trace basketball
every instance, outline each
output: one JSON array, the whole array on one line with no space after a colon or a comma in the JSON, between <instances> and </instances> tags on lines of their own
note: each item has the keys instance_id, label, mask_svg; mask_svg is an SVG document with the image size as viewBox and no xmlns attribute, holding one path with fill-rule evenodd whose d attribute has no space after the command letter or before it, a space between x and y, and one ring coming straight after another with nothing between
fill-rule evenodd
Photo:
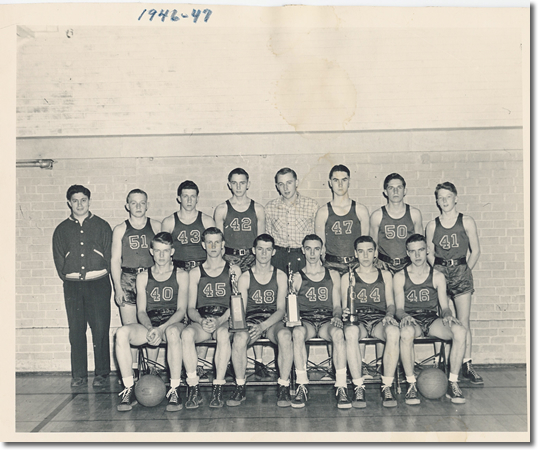
<instances>
[{"instance_id":1,"label":"basketball","mask_svg":"<svg viewBox=\"0 0 538 450\"><path fill-rule=\"evenodd\" d=\"M448 380L444 372L436 368L429 368L422 371L417 378L417 387L420 393L427 399L438 399L445 395L448 387Z\"/></svg>"},{"instance_id":2,"label":"basketball","mask_svg":"<svg viewBox=\"0 0 538 450\"><path fill-rule=\"evenodd\" d=\"M166 388L165 384L159 376L149 374L141 377L135 386L135 395L138 402L144 406L149 407L153 407L161 403L166 394Z\"/></svg>"}]
</instances>

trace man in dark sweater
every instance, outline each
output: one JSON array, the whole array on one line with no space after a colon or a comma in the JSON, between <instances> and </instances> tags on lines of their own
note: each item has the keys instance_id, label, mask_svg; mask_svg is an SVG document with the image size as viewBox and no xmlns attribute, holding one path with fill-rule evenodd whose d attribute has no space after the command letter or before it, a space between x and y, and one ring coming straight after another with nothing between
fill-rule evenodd
<instances>
[{"instance_id":1,"label":"man in dark sweater","mask_svg":"<svg viewBox=\"0 0 538 450\"><path fill-rule=\"evenodd\" d=\"M67 191L67 202L72 214L56 227L53 236L53 257L58 274L63 281L64 296L69 328L69 337L71 348L72 386L77 387L87 383L87 350L86 331L88 323L91 329L94 349L95 371L94 386L104 386L110 371L110 360L109 339L111 286L109 277L110 269L112 233L110 224L89 212L91 192L85 187L80 185L73 185Z\"/></svg>"}]
</instances>

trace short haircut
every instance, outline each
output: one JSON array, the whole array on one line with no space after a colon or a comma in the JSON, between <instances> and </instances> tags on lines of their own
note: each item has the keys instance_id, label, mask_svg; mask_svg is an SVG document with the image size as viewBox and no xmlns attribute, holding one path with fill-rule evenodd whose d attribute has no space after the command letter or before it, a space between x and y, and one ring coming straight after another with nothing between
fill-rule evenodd
<instances>
[{"instance_id":1,"label":"short haircut","mask_svg":"<svg viewBox=\"0 0 538 450\"><path fill-rule=\"evenodd\" d=\"M294 179L297 180L297 176L296 172L293 169L286 167L281 169L276 173L275 178L275 184L279 183L278 182L278 176L283 175L289 174L290 173L292 174Z\"/></svg>"},{"instance_id":2,"label":"short haircut","mask_svg":"<svg viewBox=\"0 0 538 450\"><path fill-rule=\"evenodd\" d=\"M384 181L383 188L385 190L387 189L389 182L395 179L400 180L402 183L404 188L406 187L406 183L404 178L401 175L397 173L392 173L388 175L387 175Z\"/></svg>"},{"instance_id":3,"label":"short haircut","mask_svg":"<svg viewBox=\"0 0 538 450\"><path fill-rule=\"evenodd\" d=\"M127 193L126 202L129 203L129 197L134 194L141 194L145 196L147 201L148 197L148 196L146 192L140 189L136 188Z\"/></svg>"},{"instance_id":4,"label":"short haircut","mask_svg":"<svg viewBox=\"0 0 538 450\"><path fill-rule=\"evenodd\" d=\"M244 169L240 168L235 168L229 173L228 177L228 181L230 182L233 175L244 175L246 178L248 182L249 179L249 174Z\"/></svg>"},{"instance_id":5,"label":"short haircut","mask_svg":"<svg viewBox=\"0 0 538 450\"><path fill-rule=\"evenodd\" d=\"M359 237L354 241L354 249L357 250L357 248L358 244L365 243L372 243L374 247L374 250L376 250L377 246L374 240L371 236L368 235L364 235Z\"/></svg>"},{"instance_id":6,"label":"short haircut","mask_svg":"<svg viewBox=\"0 0 538 450\"><path fill-rule=\"evenodd\" d=\"M437 185L435 189L435 198L437 199L439 190L443 189L447 190L451 192L455 195L457 196L457 190L454 184L450 182L446 181Z\"/></svg>"},{"instance_id":7,"label":"short haircut","mask_svg":"<svg viewBox=\"0 0 538 450\"><path fill-rule=\"evenodd\" d=\"M222 239L223 240L224 240L224 236L222 231L219 228L215 227L210 227L206 229L203 231L201 238L205 243L205 237L208 235L220 235Z\"/></svg>"},{"instance_id":8,"label":"short haircut","mask_svg":"<svg viewBox=\"0 0 538 450\"><path fill-rule=\"evenodd\" d=\"M416 242L424 242L426 245L426 239L423 235L419 234L412 234L406 241L406 248L407 248L409 244Z\"/></svg>"},{"instance_id":9,"label":"short haircut","mask_svg":"<svg viewBox=\"0 0 538 450\"><path fill-rule=\"evenodd\" d=\"M173 239L172 235L168 232L158 232L151 241L150 246L153 250L154 246L154 243L159 243L168 245L173 246Z\"/></svg>"},{"instance_id":10,"label":"short haircut","mask_svg":"<svg viewBox=\"0 0 538 450\"><path fill-rule=\"evenodd\" d=\"M256 237L253 243L253 247L255 248L257 246L258 242L268 242L272 244L273 248L275 247L275 242L274 238L270 235L266 233L265 233Z\"/></svg>"},{"instance_id":11,"label":"short haircut","mask_svg":"<svg viewBox=\"0 0 538 450\"><path fill-rule=\"evenodd\" d=\"M306 242L307 241L311 240L318 241L323 247L323 242L321 238L318 235L314 234L310 234L305 236L302 242L302 244L303 248Z\"/></svg>"},{"instance_id":12,"label":"short haircut","mask_svg":"<svg viewBox=\"0 0 538 450\"><path fill-rule=\"evenodd\" d=\"M344 172L349 176L350 176L350 172L349 168L344 165L341 164L333 166L329 174L329 179L331 179L334 172Z\"/></svg>"},{"instance_id":13,"label":"short haircut","mask_svg":"<svg viewBox=\"0 0 538 450\"><path fill-rule=\"evenodd\" d=\"M71 198L74 194L81 193L88 197L89 200L91 197L91 193L89 189L81 185L73 185L68 188L66 195L67 200L71 202Z\"/></svg>"},{"instance_id":14,"label":"short haircut","mask_svg":"<svg viewBox=\"0 0 538 450\"><path fill-rule=\"evenodd\" d=\"M199 190L198 186L194 182L190 180L185 180L187 181L182 182L177 189L177 197L181 196L183 190L188 189L190 189L195 190L197 195L199 194Z\"/></svg>"}]
</instances>

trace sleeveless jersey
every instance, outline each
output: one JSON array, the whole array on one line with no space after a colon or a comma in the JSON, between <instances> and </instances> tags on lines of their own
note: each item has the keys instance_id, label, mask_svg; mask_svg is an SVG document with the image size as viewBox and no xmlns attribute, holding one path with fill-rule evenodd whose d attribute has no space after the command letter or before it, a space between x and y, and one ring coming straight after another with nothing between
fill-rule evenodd
<instances>
[{"instance_id":1,"label":"sleeveless jersey","mask_svg":"<svg viewBox=\"0 0 538 450\"><path fill-rule=\"evenodd\" d=\"M457 220L453 227L449 229L443 227L438 216L435 220L435 229L433 238L433 242L435 247L434 252L435 257L446 259L458 259L467 256L467 251L469 247L469 239L463 225L463 214L459 213Z\"/></svg>"},{"instance_id":2,"label":"sleeveless jersey","mask_svg":"<svg viewBox=\"0 0 538 450\"><path fill-rule=\"evenodd\" d=\"M197 302L196 308L211 306L219 306L228 308L230 304L230 297L232 293L229 274L229 265L226 263L221 273L215 277L209 276L201 264L199 267L201 275L198 285Z\"/></svg>"},{"instance_id":3,"label":"sleeveless jersey","mask_svg":"<svg viewBox=\"0 0 538 450\"><path fill-rule=\"evenodd\" d=\"M129 220L125 220L126 226L126 230L122 238L122 267L133 268L147 268L153 266L153 259L149 251L151 241L155 235L148 217L144 228L139 230L134 228L131 224Z\"/></svg>"},{"instance_id":4,"label":"sleeveless jersey","mask_svg":"<svg viewBox=\"0 0 538 450\"><path fill-rule=\"evenodd\" d=\"M248 314L254 312L272 312L276 311L276 299L278 290L277 279L277 270L274 266L272 276L269 282L265 284L262 284L257 281L251 269L249 269L250 281L250 286L248 290L248 296L246 313Z\"/></svg>"},{"instance_id":5,"label":"sleeveless jersey","mask_svg":"<svg viewBox=\"0 0 538 450\"><path fill-rule=\"evenodd\" d=\"M158 326L166 322L177 310L177 300L179 287L177 282L176 273L176 268L173 269L169 278L164 281L158 281L153 276L151 268L148 268L148 280L146 288L146 300L147 302L146 311L153 326Z\"/></svg>"},{"instance_id":6,"label":"sleeveless jersey","mask_svg":"<svg viewBox=\"0 0 538 450\"><path fill-rule=\"evenodd\" d=\"M406 211L403 217L395 219L390 216L385 206L382 207L382 219L379 226L378 239L378 245L379 253L394 259L407 257L407 253L405 244L408 237L414 233L414 226L410 211L410 206L406 204Z\"/></svg>"},{"instance_id":7,"label":"sleeveless jersey","mask_svg":"<svg viewBox=\"0 0 538 450\"><path fill-rule=\"evenodd\" d=\"M409 312L417 310L430 310L437 313L438 307L438 295L437 290L433 285L433 268L431 268L427 278L422 284L416 284L411 281L407 268L404 268L405 278L404 290L405 300L405 312Z\"/></svg>"},{"instance_id":8,"label":"sleeveless jersey","mask_svg":"<svg viewBox=\"0 0 538 450\"><path fill-rule=\"evenodd\" d=\"M201 244L201 235L205 229L202 220L202 213L200 210L196 219L192 224L186 225L181 222L176 211L174 214L175 223L174 228L171 234L174 242L173 247L175 250L173 257L173 261L205 261L206 257L206 253Z\"/></svg>"},{"instance_id":9,"label":"sleeveless jersey","mask_svg":"<svg viewBox=\"0 0 538 450\"><path fill-rule=\"evenodd\" d=\"M317 282L310 280L302 270L299 271L302 279L301 287L297 295L297 299L300 313L314 312L321 309L326 310L332 310L333 308L332 296L333 288L333 283L328 269L326 267L324 277L321 281Z\"/></svg>"},{"instance_id":10,"label":"sleeveless jersey","mask_svg":"<svg viewBox=\"0 0 538 450\"><path fill-rule=\"evenodd\" d=\"M224 222L224 239L227 247L234 249L250 249L257 235L257 218L255 210L255 202L251 200L249 207L245 212L240 212L236 211L227 199L226 203L228 210Z\"/></svg>"},{"instance_id":11,"label":"sleeveless jersey","mask_svg":"<svg viewBox=\"0 0 538 450\"><path fill-rule=\"evenodd\" d=\"M378 269L378 278L372 283L367 283L355 272L353 272L356 281L353 291L356 299L355 302L355 307L358 309L364 309L373 308L385 312L387 308L385 296L385 283L380 269Z\"/></svg>"},{"instance_id":12,"label":"sleeveless jersey","mask_svg":"<svg viewBox=\"0 0 538 450\"><path fill-rule=\"evenodd\" d=\"M351 207L348 213L342 216L336 215L330 202L327 203L328 213L328 218L325 225L326 249L327 253L334 256L347 257L354 257L354 252L353 245L355 240L361 235L361 224L356 214L356 202L352 199Z\"/></svg>"}]
</instances>

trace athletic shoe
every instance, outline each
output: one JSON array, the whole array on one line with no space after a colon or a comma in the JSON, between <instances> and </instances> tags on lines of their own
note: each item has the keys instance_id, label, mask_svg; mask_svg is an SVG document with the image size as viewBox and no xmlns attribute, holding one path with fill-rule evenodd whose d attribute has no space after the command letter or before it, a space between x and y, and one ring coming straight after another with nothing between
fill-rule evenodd
<instances>
[{"instance_id":1,"label":"athletic shoe","mask_svg":"<svg viewBox=\"0 0 538 450\"><path fill-rule=\"evenodd\" d=\"M291 403L292 408L301 408L305 407L307 401L308 391L306 385L299 385L296 391L296 394Z\"/></svg>"},{"instance_id":2,"label":"athletic shoe","mask_svg":"<svg viewBox=\"0 0 538 450\"><path fill-rule=\"evenodd\" d=\"M362 386L355 386L354 388L354 392L352 400L352 406L355 408L365 408L366 406L365 393L365 389L364 385L360 385Z\"/></svg>"},{"instance_id":3,"label":"athletic shoe","mask_svg":"<svg viewBox=\"0 0 538 450\"><path fill-rule=\"evenodd\" d=\"M406 404L411 405L417 405L421 403L420 399L417 392L416 383L409 383L408 391L407 392L405 396L405 400Z\"/></svg>"},{"instance_id":4,"label":"athletic shoe","mask_svg":"<svg viewBox=\"0 0 538 450\"><path fill-rule=\"evenodd\" d=\"M214 408L220 408L224 406L224 402L222 398L223 390L223 385L217 385L213 384L212 396L210 402L209 407Z\"/></svg>"},{"instance_id":5,"label":"athletic shoe","mask_svg":"<svg viewBox=\"0 0 538 450\"><path fill-rule=\"evenodd\" d=\"M198 377L200 382L209 382L209 379L208 374L202 365L198 365L196 371L196 373Z\"/></svg>"},{"instance_id":6,"label":"athletic shoe","mask_svg":"<svg viewBox=\"0 0 538 450\"><path fill-rule=\"evenodd\" d=\"M450 382L449 380L448 392L447 390L446 397L450 399L452 403L461 404L465 403L466 401L460 388L458 384L458 382Z\"/></svg>"},{"instance_id":7,"label":"athletic shoe","mask_svg":"<svg viewBox=\"0 0 538 450\"><path fill-rule=\"evenodd\" d=\"M186 410L187 409L193 409L198 408L202 403L203 405L203 398L200 393L199 385L195 385L193 386L188 386L188 393L187 395L188 397L185 403Z\"/></svg>"},{"instance_id":8,"label":"athletic shoe","mask_svg":"<svg viewBox=\"0 0 538 450\"><path fill-rule=\"evenodd\" d=\"M137 404L134 393L134 384L132 387L126 388L117 395L123 397L119 405L117 405L117 411L128 411L132 410L132 407Z\"/></svg>"},{"instance_id":9,"label":"athletic shoe","mask_svg":"<svg viewBox=\"0 0 538 450\"><path fill-rule=\"evenodd\" d=\"M166 396L169 400L168 399L168 404L166 408L166 411L173 412L181 410L183 408L182 401L179 390L179 386L175 388L171 387L166 395Z\"/></svg>"},{"instance_id":10,"label":"athletic shoe","mask_svg":"<svg viewBox=\"0 0 538 450\"><path fill-rule=\"evenodd\" d=\"M287 407L291 406L291 404L290 387L277 384L277 406L282 407Z\"/></svg>"},{"instance_id":11,"label":"athletic shoe","mask_svg":"<svg viewBox=\"0 0 538 450\"><path fill-rule=\"evenodd\" d=\"M93 383L92 383L94 387L101 387L106 385L108 381L108 377L106 376L98 375L94 377Z\"/></svg>"},{"instance_id":12,"label":"athletic shoe","mask_svg":"<svg viewBox=\"0 0 538 450\"><path fill-rule=\"evenodd\" d=\"M235 389L230 398L226 401L227 406L231 406L232 407L236 406L240 406L243 401L246 400L246 385L236 385Z\"/></svg>"},{"instance_id":13,"label":"athletic shoe","mask_svg":"<svg viewBox=\"0 0 538 450\"><path fill-rule=\"evenodd\" d=\"M348 396L347 389L348 388L343 387L339 387L336 389L337 403L337 407L340 409L348 409L352 407L351 402Z\"/></svg>"},{"instance_id":14,"label":"athletic shoe","mask_svg":"<svg viewBox=\"0 0 538 450\"><path fill-rule=\"evenodd\" d=\"M381 393L383 401L383 406L386 407L396 407L397 405L397 401L392 391L392 386L384 385L381 388Z\"/></svg>"},{"instance_id":15,"label":"athletic shoe","mask_svg":"<svg viewBox=\"0 0 538 450\"><path fill-rule=\"evenodd\" d=\"M257 361L255 361L254 372L255 370L255 376L256 380L261 381L269 381L272 379L271 375L264 364Z\"/></svg>"},{"instance_id":16,"label":"athletic shoe","mask_svg":"<svg viewBox=\"0 0 538 450\"><path fill-rule=\"evenodd\" d=\"M473 384L481 385L484 384L483 378L477 373L472 365L470 360L463 364L462 369L462 376L465 378L469 379L469 381Z\"/></svg>"},{"instance_id":17,"label":"athletic shoe","mask_svg":"<svg viewBox=\"0 0 538 450\"><path fill-rule=\"evenodd\" d=\"M79 387L84 385L87 384L87 378L85 377L76 377L72 379L71 383L71 387Z\"/></svg>"}]
</instances>

